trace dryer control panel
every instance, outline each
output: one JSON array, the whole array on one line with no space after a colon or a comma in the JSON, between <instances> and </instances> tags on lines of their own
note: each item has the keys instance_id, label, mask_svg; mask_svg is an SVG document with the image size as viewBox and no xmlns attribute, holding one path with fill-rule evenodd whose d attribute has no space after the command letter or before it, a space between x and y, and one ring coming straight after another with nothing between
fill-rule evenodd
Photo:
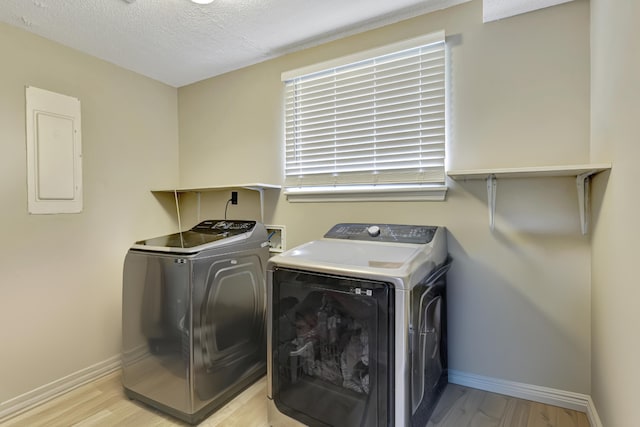
<instances>
[{"instance_id":1,"label":"dryer control panel","mask_svg":"<svg viewBox=\"0 0 640 427\"><path fill-rule=\"evenodd\" d=\"M327 238L368 241L426 244L433 240L437 227L435 226L387 224L344 223L340 223L331 228L323 237Z\"/></svg>"}]
</instances>

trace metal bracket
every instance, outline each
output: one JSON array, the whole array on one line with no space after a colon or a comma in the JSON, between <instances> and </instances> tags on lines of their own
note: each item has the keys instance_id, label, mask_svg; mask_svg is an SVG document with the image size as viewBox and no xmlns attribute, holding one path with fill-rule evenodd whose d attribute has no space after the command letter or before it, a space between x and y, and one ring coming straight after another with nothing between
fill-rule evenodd
<instances>
[{"instance_id":1,"label":"metal bracket","mask_svg":"<svg viewBox=\"0 0 640 427\"><path fill-rule=\"evenodd\" d=\"M494 223L496 199L497 187L497 180L495 174L491 174L486 178L487 190L487 197L489 212L489 225L491 230L494 231Z\"/></svg>"},{"instance_id":2,"label":"metal bracket","mask_svg":"<svg viewBox=\"0 0 640 427\"><path fill-rule=\"evenodd\" d=\"M595 172L588 172L576 176L576 183L578 195L579 210L582 234L585 236L588 232L590 221L590 186L591 176Z\"/></svg>"},{"instance_id":3,"label":"metal bracket","mask_svg":"<svg viewBox=\"0 0 640 427\"><path fill-rule=\"evenodd\" d=\"M255 186L244 186L240 187L242 188L259 192L260 206L260 215L261 221L264 221L264 189L263 187Z\"/></svg>"}]
</instances>

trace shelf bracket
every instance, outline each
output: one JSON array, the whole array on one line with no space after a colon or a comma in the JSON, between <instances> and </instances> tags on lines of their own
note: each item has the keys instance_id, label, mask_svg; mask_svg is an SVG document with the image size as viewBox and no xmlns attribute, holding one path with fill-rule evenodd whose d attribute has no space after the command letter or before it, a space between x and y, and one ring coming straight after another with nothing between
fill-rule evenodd
<instances>
[{"instance_id":1,"label":"shelf bracket","mask_svg":"<svg viewBox=\"0 0 640 427\"><path fill-rule=\"evenodd\" d=\"M578 193L579 213L580 214L581 230L583 235L587 234L589 228L590 216L590 183L591 177L595 172L588 172L576 176L576 184Z\"/></svg>"},{"instance_id":2,"label":"shelf bracket","mask_svg":"<svg viewBox=\"0 0 640 427\"><path fill-rule=\"evenodd\" d=\"M489 211L489 225L491 230L494 231L494 227L495 219L494 221L495 213L496 196L497 188L497 180L495 174L491 174L486 177L487 191L487 200Z\"/></svg>"},{"instance_id":3,"label":"shelf bracket","mask_svg":"<svg viewBox=\"0 0 640 427\"><path fill-rule=\"evenodd\" d=\"M197 201L197 222L199 223L201 220L201 193L199 190L197 193L196 191Z\"/></svg>"},{"instance_id":4,"label":"shelf bracket","mask_svg":"<svg viewBox=\"0 0 640 427\"><path fill-rule=\"evenodd\" d=\"M263 223L264 221L264 189L263 187L251 186L245 186L241 187L250 190L256 191L259 193L260 203L260 208L261 214L260 219Z\"/></svg>"}]
</instances>

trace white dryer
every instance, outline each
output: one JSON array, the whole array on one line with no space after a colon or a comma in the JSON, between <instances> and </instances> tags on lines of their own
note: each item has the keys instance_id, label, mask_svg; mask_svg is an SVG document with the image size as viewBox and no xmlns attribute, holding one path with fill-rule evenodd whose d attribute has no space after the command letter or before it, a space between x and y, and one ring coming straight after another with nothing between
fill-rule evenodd
<instances>
[{"instance_id":1,"label":"white dryer","mask_svg":"<svg viewBox=\"0 0 640 427\"><path fill-rule=\"evenodd\" d=\"M266 294L265 271L268 254L267 232L263 225L254 221L226 220L206 220L187 231L136 242L125 256L123 281L123 385L127 395L190 423L197 423L266 373Z\"/></svg>"},{"instance_id":2,"label":"white dryer","mask_svg":"<svg viewBox=\"0 0 640 427\"><path fill-rule=\"evenodd\" d=\"M446 273L449 267L446 231L443 227L411 225L346 223L334 226L322 239L304 244L270 259L267 266L268 323L267 329L268 413L270 425L274 427L296 425L325 426L425 426L447 381L446 314Z\"/></svg>"}]
</instances>

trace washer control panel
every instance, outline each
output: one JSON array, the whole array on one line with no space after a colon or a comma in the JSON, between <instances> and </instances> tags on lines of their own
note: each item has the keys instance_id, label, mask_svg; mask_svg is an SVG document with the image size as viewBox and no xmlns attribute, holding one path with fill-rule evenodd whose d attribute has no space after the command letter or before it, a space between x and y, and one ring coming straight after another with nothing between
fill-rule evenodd
<instances>
[{"instance_id":1,"label":"washer control panel","mask_svg":"<svg viewBox=\"0 0 640 427\"><path fill-rule=\"evenodd\" d=\"M431 242L435 234L437 226L408 225L390 224L341 223L331 228L323 237L327 238L370 241L391 242L405 243L424 244Z\"/></svg>"},{"instance_id":2,"label":"washer control panel","mask_svg":"<svg viewBox=\"0 0 640 427\"><path fill-rule=\"evenodd\" d=\"M227 236L235 235L245 233L251 231L254 227L256 223L255 221L234 220L205 220L193 227L190 231L207 234L223 234Z\"/></svg>"}]
</instances>

